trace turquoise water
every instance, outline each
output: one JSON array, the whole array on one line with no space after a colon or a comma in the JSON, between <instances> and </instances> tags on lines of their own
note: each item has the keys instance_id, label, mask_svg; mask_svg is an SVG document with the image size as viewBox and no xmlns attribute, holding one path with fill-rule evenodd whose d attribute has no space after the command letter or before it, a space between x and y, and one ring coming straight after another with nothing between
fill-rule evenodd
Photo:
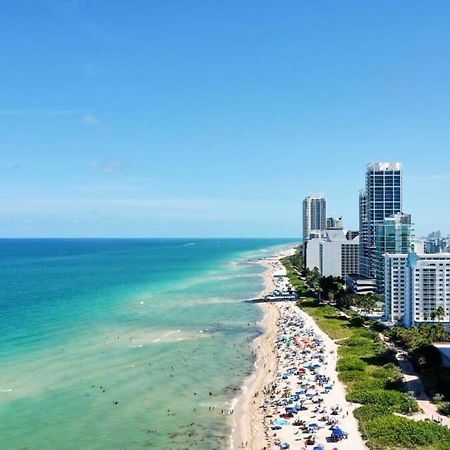
<instances>
[{"instance_id":1,"label":"turquoise water","mask_svg":"<svg viewBox=\"0 0 450 450\"><path fill-rule=\"evenodd\" d=\"M249 343L260 331L257 322L260 318L258 306L241 300L252 297L262 289L261 267L245 262L247 258L269 254L275 248L289 244L293 240L208 240L157 240L147 239L125 240L0 240L0 449L216 449L228 445L229 417L225 414L245 376L249 374L253 364Z\"/></svg>"}]
</instances>

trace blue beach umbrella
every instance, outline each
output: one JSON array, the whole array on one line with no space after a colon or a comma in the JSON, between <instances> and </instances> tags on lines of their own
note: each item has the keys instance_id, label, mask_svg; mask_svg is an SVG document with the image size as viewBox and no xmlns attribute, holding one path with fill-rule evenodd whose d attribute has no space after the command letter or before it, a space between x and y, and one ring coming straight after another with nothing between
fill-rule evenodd
<instances>
[{"instance_id":1,"label":"blue beach umbrella","mask_svg":"<svg viewBox=\"0 0 450 450\"><path fill-rule=\"evenodd\" d=\"M278 419L275 421L275 425L280 426L287 425L289 423L288 420L284 419Z\"/></svg>"},{"instance_id":2,"label":"blue beach umbrella","mask_svg":"<svg viewBox=\"0 0 450 450\"><path fill-rule=\"evenodd\" d=\"M346 435L346 434L341 428L337 427L332 431L332 436L335 437L341 437Z\"/></svg>"}]
</instances>

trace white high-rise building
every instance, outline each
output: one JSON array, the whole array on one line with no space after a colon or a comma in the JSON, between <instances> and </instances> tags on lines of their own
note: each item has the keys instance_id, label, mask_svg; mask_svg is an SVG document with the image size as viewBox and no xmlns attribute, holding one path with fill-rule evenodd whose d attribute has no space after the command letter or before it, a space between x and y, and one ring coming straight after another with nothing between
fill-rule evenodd
<instances>
[{"instance_id":1,"label":"white high-rise building","mask_svg":"<svg viewBox=\"0 0 450 450\"><path fill-rule=\"evenodd\" d=\"M407 327L415 326L421 323L433 323L440 322L445 324L448 329L450 322L450 253L428 254L422 254L410 253L408 256L405 281L406 285L406 296L404 325ZM442 317L438 314L442 311Z\"/></svg>"},{"instance_id":2,"label":"white high-rise building","mask_svg":"<svg viewBox=\"0 0 450 450\"><path fill-rule=\"evenodd\" d=\"M312 271L316 266L322 276L345 277L350 274L358 273L359 255L359 235L349 240L344 230L340 229L335 230L327 230L325 238L310 239L307 243L306 248L306 266Z\"/></svg>"},{"instance_id":3,"label":"white high-rise building","mask_svg":"<svg viewBox=\"0 0 450 450\"><path fill-rule=\"evenodd\" d=\"M391 322L398 323L403 322L405 314L406 298L406 264L408 255L403 253L399 254L385 254L384 287L384 313L385 319Z\"/></svg>"},{"instance_id":4,"label":"white high-rise building","mask_svg":"<svg viewBox=\"0 0 450 450\"><path fill-rule=\"evenodd\" d=\"M383 223L384 219L402 211L402 164L398 162L379 162L368 164L365 177L365 188L360 194L360 270L361 274L375 279L376 243L376 226Z\"/></svg>"},{"instance_id":5,"label":"white high-rise building","mask_svg":"<svg viewBox=\"0 0 450 450\"><path fill-rule=\"evenodd\" d=\"M303 241L306 242L312 238L320 238L324 236L327 227L326 208L326 198L321 194L312 195L312 193L303 200Z\"/></svg>"},{"instance_id":6,"label":"white high-rise building","mask_svg":"<svg viewBox=\"0 0 450 450\"><path fill-rule=\"evenodd\" d=\"M411 253L407 254L385 254L385 316L387 320L401 323L408 328L424 323L444 323L448 329L450 325L450 253L428 254Z\"/></svg>"},{"instance_id":7,"label":"white high-rise building","mask_svg":"<svg viewBox=\"0 0 450 450\"><path fill-rule=\"evenodd\" d=\"M305 259L305 267L313 271L316 267L320 272L321 268L321 245L324 239L319 238L315 238L307 241L304 246L305 251L304 255Z\"/></svg>"}]
</instances>

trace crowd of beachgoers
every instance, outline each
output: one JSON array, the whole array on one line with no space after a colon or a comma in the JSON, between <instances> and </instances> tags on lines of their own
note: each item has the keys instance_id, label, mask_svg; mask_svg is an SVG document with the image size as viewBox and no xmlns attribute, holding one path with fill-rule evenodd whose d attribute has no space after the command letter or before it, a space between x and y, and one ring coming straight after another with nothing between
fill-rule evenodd
<instances>
[{"instance_id":1,"label":"crowd of beachgoers","mask_svg":"<svg viewBox=\"0 0 450 450\"><path fill-rule=\"evenodd\" d=\"M345 400L342 389L339 389L335 371L336 351L325 338L315 330L311 320L308 320L298 307L287 302L278 305L280 315L276 345L278 368L275 380L265 388L266 398L262 406L265 413L267 440L282 449L311 449L318 450L346 448L357 449L365 448L357 428L356 422L351 413L351 407ZM338 444L342 441L346 442L340 448Z\"/></svg>"},{"instance_id":2,"label":"crowd of beachgoers","mask_svg":"<svg viewBox=\"0 0 450 450\"><path fill-rule=\"evenodd\" d=\"M294 301L283 300L265 303L265 317L271 317L271 323L265 323L266 333L256 345L260 356L255 369L260 372L260 376L255 375L253 385L246 387L247 402L243 401L242 414L242 421L233 448L262 449L329 450L363 450L367 448L358 429L357 422L353 415L353 405L346 401L344 387L337 377L336 367L337 357L337 345L317 325L312 318L297 306ZM272 281L270 285L273 290L285 290L288 283L285 270L278 257L263 260Z\"/></svg>"}]
</instances>

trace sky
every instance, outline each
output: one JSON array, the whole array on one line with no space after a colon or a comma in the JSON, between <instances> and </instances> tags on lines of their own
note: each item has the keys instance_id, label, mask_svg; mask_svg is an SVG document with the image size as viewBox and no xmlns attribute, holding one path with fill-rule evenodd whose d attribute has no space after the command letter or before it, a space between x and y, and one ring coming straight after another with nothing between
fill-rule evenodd
<instances>
[{"instance_id":1,"label":"sky","mask_svg":"<svg viewBox=\"0 0 450 450\"><path fill-rule=\"evenodd\" d=\"M301 237L301 201L309 193L321 192L327 197L329 215L342 216L346 229L358 227L358 190L363 186L366 163L378 161L401 161L404 165L404 211L412 214L418 236L438 229L450 234L450 1L386 0L371 1L163 0L2 0L0 30L0 237Z\"/></svg>"}]
</instances>

